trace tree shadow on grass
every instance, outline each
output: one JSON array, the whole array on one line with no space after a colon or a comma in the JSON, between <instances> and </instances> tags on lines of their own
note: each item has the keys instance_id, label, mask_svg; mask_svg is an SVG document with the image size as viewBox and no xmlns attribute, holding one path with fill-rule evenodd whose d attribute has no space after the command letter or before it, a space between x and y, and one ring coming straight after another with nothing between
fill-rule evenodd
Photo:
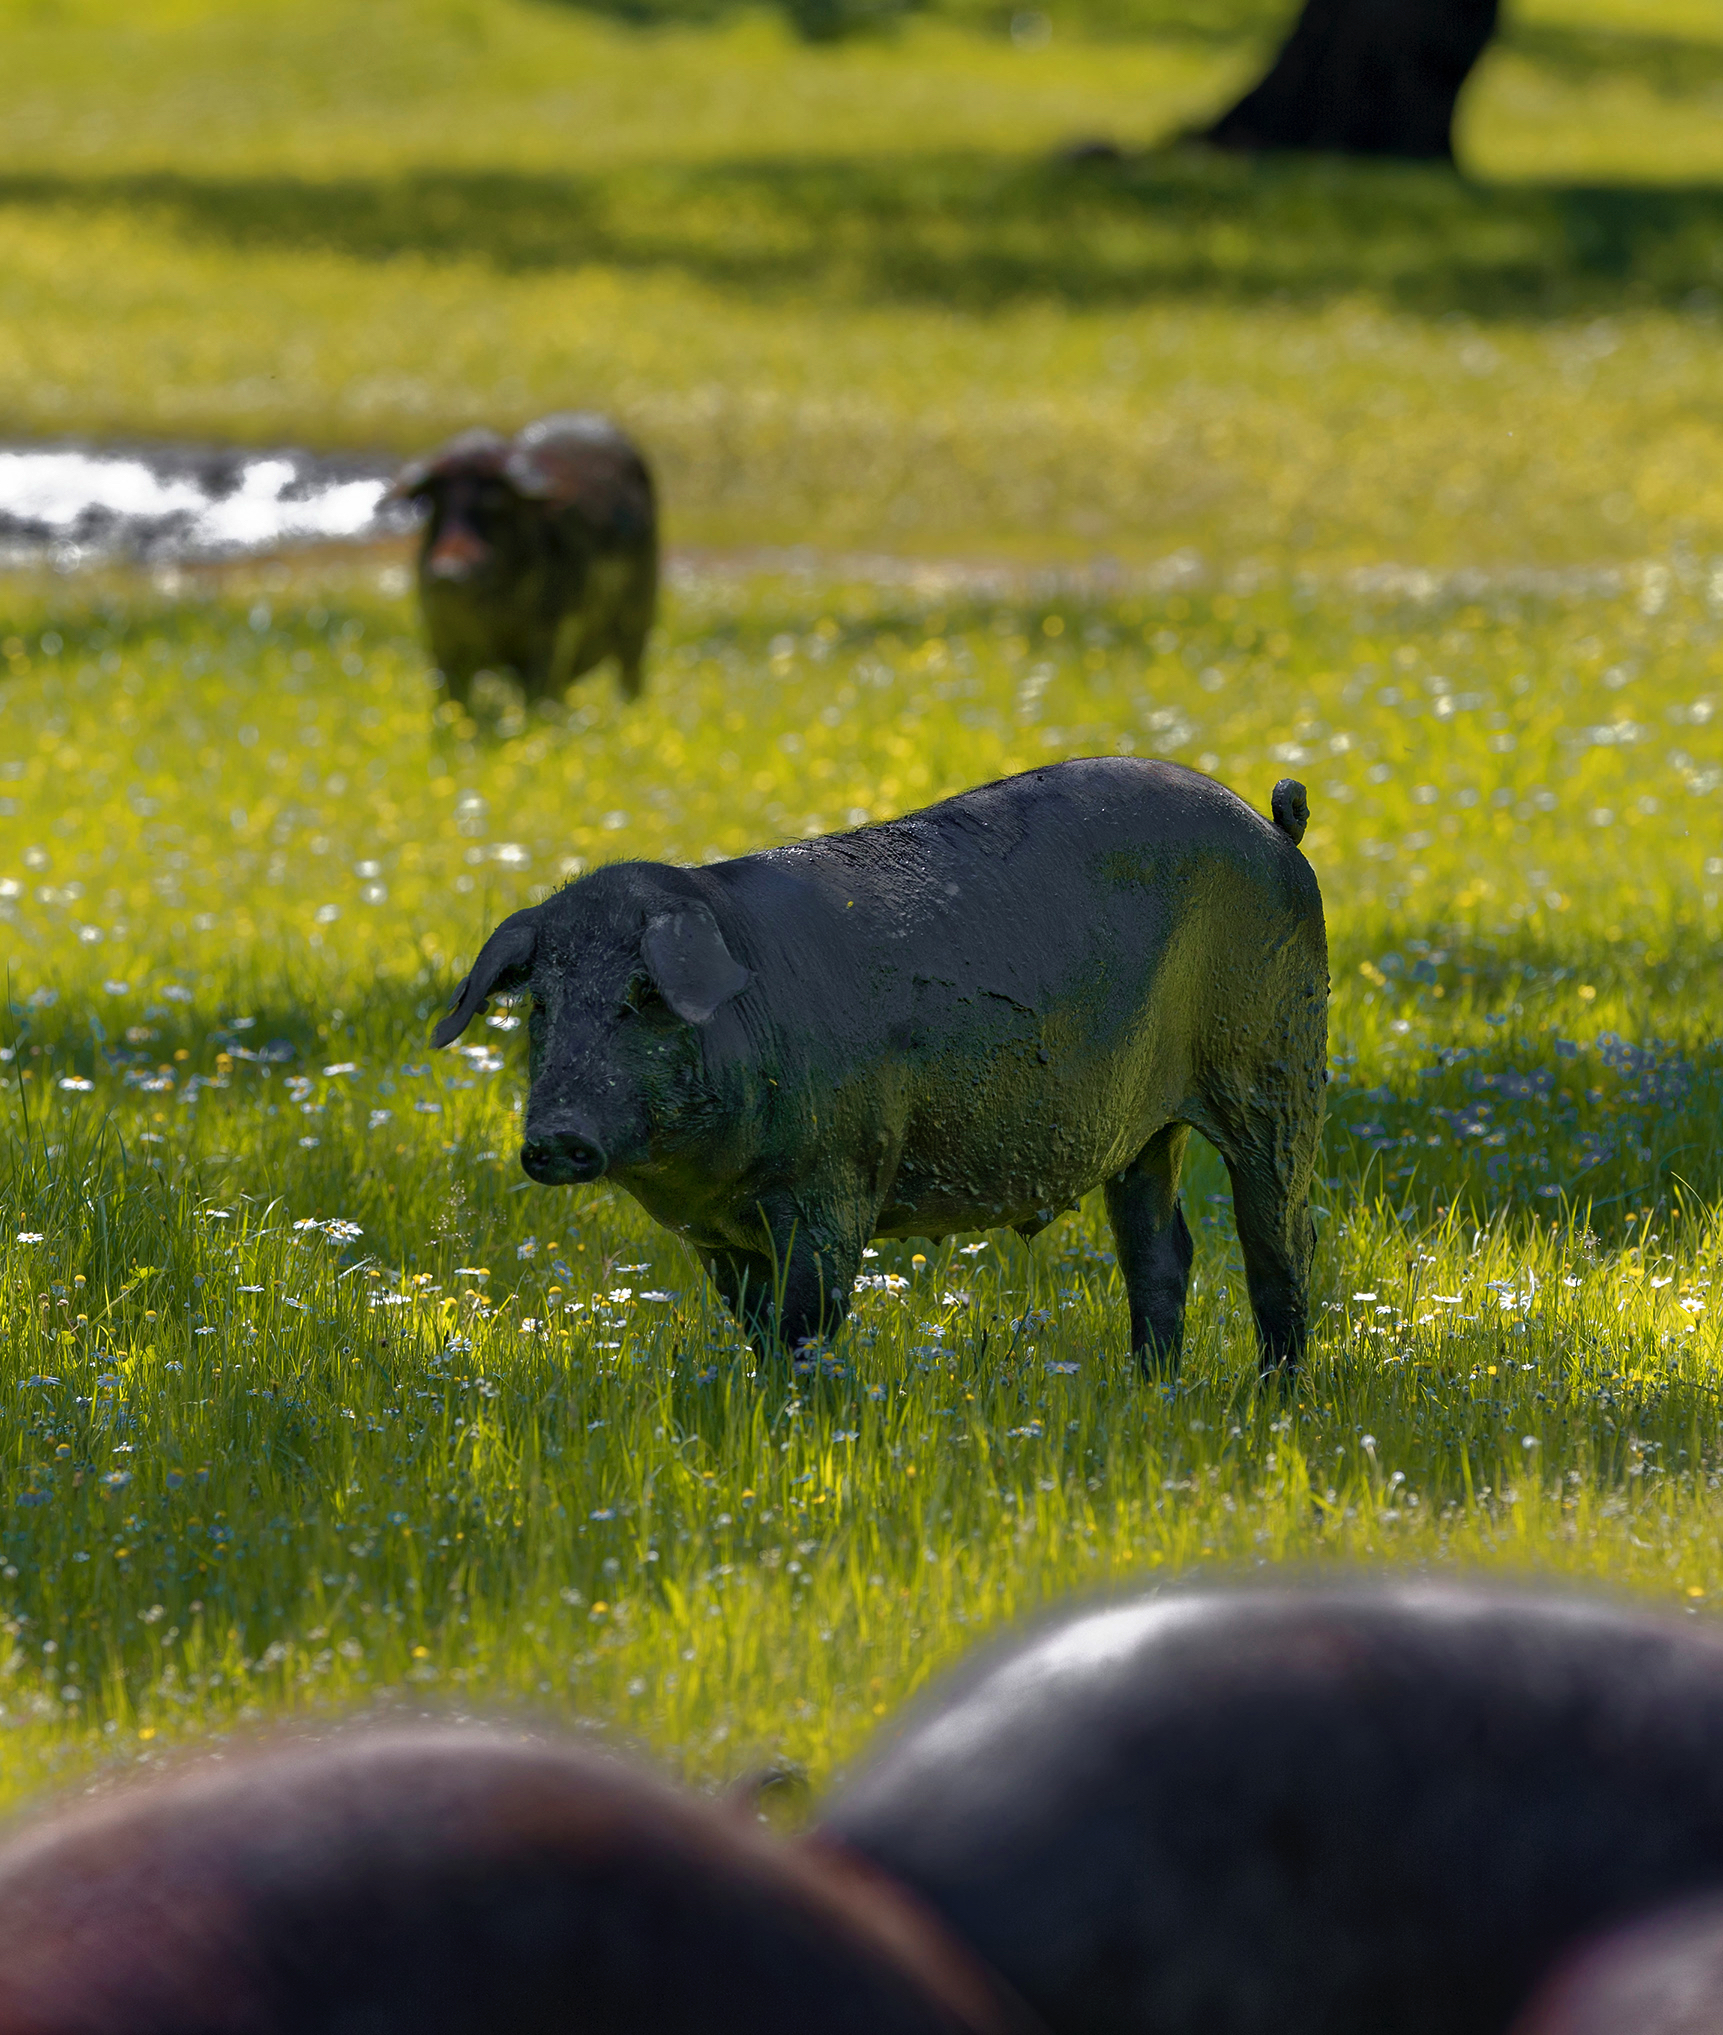
<instances>
[{"instance_id":1,"label":"tree shadow on grass","mask_svg":"<svg viewBox=\"0 0 1723 2035\"><path fill-rule=\"evenodd\" d=\"M1508 1209L1558 1222L1573 1216L1614 1238L1635 1212L1682 1198L1707 1205L1723 1204L1723 1054L1710 1019L1710 956L1701 935L1690 935L1654 961L1630 944L1586 937L1583 927L1564 940L1521 927L1495 936L1409 919L1373 948L1342 930L1333 944L1333 975L1352 1011L1335 1029L1324 1172L1349 1190L1371 1180L1396 1203L1429 1216L1439 1208ZM1361 971L1380 1014L1372 1045L1352 1052Z\"/></svg>"},{"instance_id":2,"label":"tree shadow on grass","mask_svg":"<svg viewBox=\"0 0 1723 2035\"><path fill-rule=\"evenodd\" d=\"M1633 80L1668 98L1693 98L1723 82L1723 41L1694 39L1615 28L1590 29L1567 24L1512 20L1498 39L1503 46L1571 82L1588 82L1600 76Z\"/></svg>"},{"instance_id":3,"label":"tree shadow on grass","mask_svg":"<svg viewBox=\"0 0 1723 2035\"><path fill-rule=\"evenodd\" d=\"M1723 186L1484 185L1437 168L1334 160L1249 161L1188 147L1089 161L969 154L645 166L607 174L429 170L378 179L208 178L174 172L86 178L41 174L0 177L0 205L37 210L124 210L194 237L245 250L320 249L368 262L408 255L482 262L501 274L571 271L590 265L669 271L756 297L814 294L840 306L924 302L984 312L1018 301L1053 300L1075 309L1125 307L1169 298L1240 305L1269 300L1311 303L1364 294L1409 311L1503 317L1599 314L1630 303L1681 304L1723 285Z\"/></svg>"}]
</instances>

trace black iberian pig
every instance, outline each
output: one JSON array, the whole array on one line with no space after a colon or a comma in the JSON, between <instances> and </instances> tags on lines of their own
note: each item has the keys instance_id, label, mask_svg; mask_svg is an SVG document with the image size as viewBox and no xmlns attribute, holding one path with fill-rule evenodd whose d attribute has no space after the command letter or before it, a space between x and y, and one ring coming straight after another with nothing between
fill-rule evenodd
<instances>
[{"instance_id":1,"label":"black iberian pig","mask_svg":"<svg viewBox=\"0 0 1723 2035\"><path fill-rule=\"evenodd\" d=\"M1028 2021L940 1927L869 1869L803 1857L713 1808L585 1751L519 1742L496 1732L417 1727L272 1750L224 1749L222 1760L52 1810L0 1847L0 2035L693 2035L1011 2035Z\"/></svg>"},{"instance_id":2,"label":"black iberian pig","mask_svg":"<svg viewBox=\"0 0 1723 2035\"><path fill-rule=\"evenodd\" d=\"M644 650L657 605L658 539L653 481L641 454L619 429L601 416L573 413L541 418L509 441L486 429L467 431L400 473L390 493L429 504L418 562L418 584L432 651L452 696L464 704L479 670L513 671L530 699L559 695L606 657L615 657L624 698L640 696Z\"/></svg>"},{"instance_id":3,"label":"black iberian pig","mask_svg":"<svg viewBox=\"0 0 1723 2035\"><path fill-rule=\"evenodd\" d=\"M816 1821L823 1842L850 1847L924 1900L1061 2035L1501 2035L1568 1945L1646 1907L1723 1880L1723 1639L1714 1625L1515 1589L1355 1582L1341 1587L1180 1592L1088 1610L984 1655L917 1702Z\"/></svg>"},{"instance_id":4,"label":"black iberian pig","mask_svg":"<svg viewBox=\"0 0 1723 2035\"><path fill-rule=\"evenodd\" d=\"M927 1238L1007 1224L1030 1236L1101 1184L1129 1300L1132 1346L1147 1361L1178 1356L1193 1246L1176 1191L1190 1128L1212 1140L1229 1166L1253 1309L1267 1359L1290 1366L1304 1347L1313 1234L1307 1199L1324 1103L1327 967L1320 892L1296 843L1305 823L1303 787L1278 784L1272 824L1207 776L1166 762L1110 758L1064 762L977 789L891 822L696 869L628 862L601 868L502 923L486 942L432 1043L448 1046L496 991L531 992L530 1087L521 1164L547 1185L611 1178L698 1251L724 1299L749 1330L794 1345L841 1322L870 1237Z\"/></svg>"}]
</instances>

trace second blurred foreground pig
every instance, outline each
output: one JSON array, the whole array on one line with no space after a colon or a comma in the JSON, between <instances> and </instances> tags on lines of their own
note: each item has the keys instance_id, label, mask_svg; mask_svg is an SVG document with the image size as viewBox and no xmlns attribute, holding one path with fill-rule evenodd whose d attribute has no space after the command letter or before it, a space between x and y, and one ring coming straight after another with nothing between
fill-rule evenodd
<instances>
[{"instance_id":1,"label":"second blurred foreground pig","mask_svg":"<svg viewBox=\"0 0 1723 2035\"><path fill-rule=\"evenodd\" d=\"M1723 2029L1723 1898L1715 1897L1652 1916L1603 1939L1571 1959L1514 2029L1514 2035L1718 2035Z\"/></svg>"},{"instance_id":2,"label":"second blurred foreground pig","mask_svg":"<svg viewBox=\"0 0 1723 2035\"><path fill-rule=\"evenodd\" d=\"M1693 1622L1515 1590L1355 1587L1176 1594L1087 1612L984 1657L917 1706L822 1816L823 1842L851 1847L924 1900L1061 2035L1503 2035L1533 1990L1573 1944L1636 1913L1723 1881L1723 1638ZM1538 2032L1597 2035L1589 2021Z\"/></svg>"},{"instance_id":3,"label":"second blurred foreground pig","mask_svg":"<svg viewBox=\"0 0 1723 2035\"><path fill-rule=\"evenodd\" d=\"M874 1877L831 1873L707 1807L589 1753L524 1744L498 1733L427 1728L236 1756L53 1813L0 1849L0 2029L7 2035L574 2035L827 2035L1009 2035L1026 2027L938 1930Z\"/></svg>"},{"instance_id":4,"label":"second blurred foreground pig","mask_svg":"<svg viewBox=\"0 0 1723 2035\"><path fill-rule=\"evenodd\" d=\"M608 657L615 657L624 698L640 696L645 646L655 614L658 567L657 517L652 478L641 454L617 427L601 416L573 412L532 422L511 442L488 430L467 431L400 473L391 493L429 505L417 576L431 649L453 698L467 704L474 677L482 670L513 671L529 698L560 697L568 685Z\"/></svg>"}]
</instances>

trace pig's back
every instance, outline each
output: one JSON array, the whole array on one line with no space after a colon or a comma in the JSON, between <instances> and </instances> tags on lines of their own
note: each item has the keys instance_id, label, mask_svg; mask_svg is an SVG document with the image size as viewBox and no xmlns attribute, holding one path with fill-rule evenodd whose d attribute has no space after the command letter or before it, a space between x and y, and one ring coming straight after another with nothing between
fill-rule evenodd
<instances>
[{"instance_id":1,"label":"pig's back","mask_svg":"<svg viewBox=\"0 0 1723 2035\"><path fill-rule=\"evenodd\" d=\"M1130 919L1134 897L1142 916L1172 925L1218 903L1228 913L1259 913L1269 918L1320 916L1320 899L1309 864L1280 829L1229 789L1195 770L1161 760L1115 757L1076 759L986 785L893 823L959 862L978 847L999 868L1001 899L1028 905L1072 882L1088 900Z\"/></svg>"},{"instance_id":2,"label":"pig's back","mask_svg":"<svg viewBox=\"0 0 1723 2035\"><path fill-rule=\"evenodd\" d=\"M1174 990L1194 1023L1260 992L1289 958L1303 975L1324 966L1320 896L1309 864L1278 828L1217 782L1180 766L1144 758L1076 759L986 785L892 822L751 857L768 893L788 878L828 919L878 1010L927 1001L926 991L946 987L958 1001L951 1015L961 1030L962 1001L992 994L1046 1017L1078 996L1098 1022L1140 1012L1143 999Z\"/></svg>"},{"instance_id":3,"label":"pig's back","mask_svg":"<svg viewBox=\"0 0 1723 2035\"><path fill-rule=\"evenodd\" d=\"M1319 898L1311 871L1286 837L1223 787L1177 766L1128 758L1070 762L985 786L889 824L805 843L705 872L746 909L744 961L769 988L779 1067L850 1096L866 1144L879 1123L900 1152L879 1233L933 1235L1003 1223L1039 1224L1128 1163L1166 1122L1184 1121L1216 1137L1274 1083L1269 1066L1321 1065L1326 966Z\"/></svg>"}]
</instances>

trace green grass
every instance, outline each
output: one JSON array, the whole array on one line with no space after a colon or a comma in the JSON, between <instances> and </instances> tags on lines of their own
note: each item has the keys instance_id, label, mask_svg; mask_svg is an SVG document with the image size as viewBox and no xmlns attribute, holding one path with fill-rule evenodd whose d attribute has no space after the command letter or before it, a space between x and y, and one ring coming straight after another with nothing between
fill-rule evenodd
<instances>
[{"instance_id":1,"label":"green grass","mask_svg":"<svg viewBox=\"0 0 1723 2035\"><path fill-rule=\"evenodd\" d=\"M883 36L814 50L750 13L640 32L538 0L14 5L0 8L13 91L0 111L0 400L11 431L194 435L407 449L459 424L587 401L617 410L651 448L682 554L644 706L624 714L600 683L548 718L494 700L483 728L437 709L394 554L222 570L0 581L0 960L7 972L0 1209L0 1796L277 1714L363 1706L519 1707L630 1737L703 1784L780 1757L825 1777L914 1686L994 1624L1071 1590L1330 1557L1580 1574L1705 1611L1723 1588L1717 1272L1723 1175L1717 943L1723 927L1723 416L1715 393L1723 163L1713 105L1723 43L1705 0L1538 0L1515 13L1463 109L1464 179L1390 166L1246 165L1144 146L1112 168L1053 159L1073 135L1155 143L1202 117L1259 63L1275 10L1144 0L1055 13L1050 44L1015 48L986 8L953 8ZM1175 754L1263 802L1278 775L1305 779L1335 951L1334 1076L1322 1179L1317 1347L1297 1392L1259 1388L1222 1168L1199 1149L1186 1185L1199 1244L1189 1357L1177 1388L1145 1384L1123 1360L1124 1307L1099 1214L932 1251L890 1245L820 1373L755 1364L675 1243L611 1193L542 1190L517 1172L520 1030L482 1028L477 1052L429 1055L428 1024L490 923L578 868L625 853L697 860L890 813L1055 755Z\"/></svg>"},{"instance_id":2,"label":"green grass","mask_svg":"<svg viewBox=\"0 0 1723 2035\"><path fill-rule=\"evenodd\" d=\"M571 402L610 408L638 431L660 467L676 539L726 547L793 542L967 555L1260 555L1459 563L1577 562L1723 543L1723 425L1714 373L1723 264L1723 129L1714 116L1723 32L1706 6L1526 5L1481 69L1461 121L1466 176L1387 165L1221 163L1158 145L1203 119L1253 74L1274 10L1184 11L1156 0L1122 42L1079 13L1038 50L937 14L884 38L810 49L765 15L642 33L545 0L263 0L249 6L12 3L0 16L15 91L0 110L0 411L12 431L167 435L409 450L476 419L508 424ZM1117 166L1058 161L1062 144L1103 133L1139 151Z\"/></svg>"},{"instance_id":3,"label":"green grass","mask_svg":"<svg viewBox=\"0 0 1723 2035\"><path fill-rule=\"evenodd\" d=\"M1055 1594L1125 1579L1330 1556L1574 1571L1692 1604L1723 1586L1715 1275L1723 1178L1723 1052L1717 1047L1719 586L1691 567L1554 583L1318 580L1040 593L947 572L893 589L803 575L685 578L674 593L647 703L627 714L593 686L568 718L435 719L399 567L369 559L152 581L14 581L7 594L1 947L12 983L0 1280L5 1406L6 1787L282 1711L360 1703L516 1704L602 1722L706 1782L770 1756L827 1773L908 1690L985 1628ZM755 1364L678 1246L617 1196L532 1186L513 1163L523 1080L519 1029L488 1027L471 1054L428 1054L427 1022L491 921L582 864L620 853L699 859L889 811L1054 755L1130 749L1198 762L1258 800L1285 770L1305 778L1335 946L1334 1084L1321 1196L1318 1345L1299 1391L1259 1390L1223 1171L1205 1150L1186 1183L1199 1240L1191 1351L1176 1391L1145 1384L1124 1360L1125 1306L1095 1208L1026 1246L1004 1234L932 1251L885 1245L825 1375Z\"/></svg>"}]
</instances>

